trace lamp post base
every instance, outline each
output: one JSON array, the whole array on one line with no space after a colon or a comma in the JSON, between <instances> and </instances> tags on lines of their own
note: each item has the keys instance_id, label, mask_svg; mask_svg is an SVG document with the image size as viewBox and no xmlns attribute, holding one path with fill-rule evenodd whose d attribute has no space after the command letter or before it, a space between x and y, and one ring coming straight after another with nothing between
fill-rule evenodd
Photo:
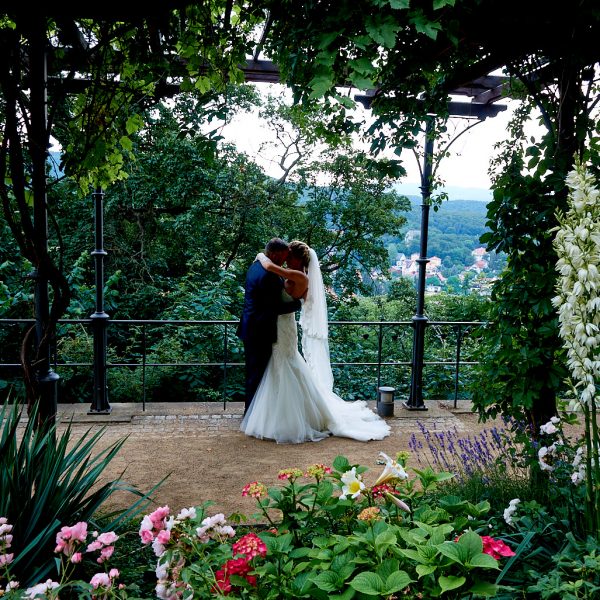
<instances>
[{"instance_id":1,"label":"lamp post base","mask_svg":"<svg viewBox=\"0 0 600 600\"><path fill-rule=\"evenodd\" d=\"M89 415L107 414L111 414L112 410L112 406L108 408L99 410L91 409L89 409L87 413Z\"/></svg>"},{"instance_id":2,"label":"lamp post base","mask_svg":"<svg viewBox=\"0 0 600 600\"><path fill-rule=\"evenodd\" d=\"M424 404L420 406L414 406L409 403L409 402L406 401L402 403L404 408L408 410L415 411L427 411L428 407Z\"/></svg>"}]
</instances>

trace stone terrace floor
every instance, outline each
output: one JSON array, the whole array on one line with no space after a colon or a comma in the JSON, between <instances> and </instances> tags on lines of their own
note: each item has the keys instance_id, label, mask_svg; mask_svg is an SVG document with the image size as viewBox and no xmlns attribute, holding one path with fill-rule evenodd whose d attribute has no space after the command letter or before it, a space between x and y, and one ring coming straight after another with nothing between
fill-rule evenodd
<instances>
[{"instance_id":1,"label":"stone terrace floor","mask_svg":"<svg viewBox=\"0 0 600 600\"><path fill-rule=\"evenodd\" d=\"M215 503L210 512L254 514L255 502L240 495L245 483L258 480L269 486L280 486L277 476L280 469L292 467L304 468L313 463L331 464L337 455L345 455L351 463L369 467L364 479L367 484L379 474L381 467L377 462L381 451L393 456L399 450L409 450L410 436L419 434L419 423L429 431L444 432L455 431L461 438L477 434L484 427L491 427L496 423L480 424L468 401L459 401L457 410L453 409L452 402L426 401L427 411L408 411L396 400L394 415L386 418L391 427L391 435L382 441L361 442L345 438L331 437L316 443L279 444L246 436L239 430L243 409L242 403L228 403L225 411L222 403L147 403L145 412L140 404L113 404L111 414L88 414L89 404L58 405L58 433L71 423L71 440L79 439L89 430L105 429L94 452L127 438L122 448L106 470L102 480L119 478L145 492L166 476L165 481L153 495L157 505L167 504L174 509L199 505L207 500ZM135 498L119 491L107 508L127 507ZM425 455L410 457L409 466L424 467ZM376 402L369 402L374 410Z\"/></svg>"}]
</instances>

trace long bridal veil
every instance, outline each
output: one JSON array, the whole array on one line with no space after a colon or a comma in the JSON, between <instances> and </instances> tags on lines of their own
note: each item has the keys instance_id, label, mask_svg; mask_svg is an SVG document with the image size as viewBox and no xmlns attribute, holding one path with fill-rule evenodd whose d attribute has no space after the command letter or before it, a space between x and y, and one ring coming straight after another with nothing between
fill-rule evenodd
<instances>
[{"instance_id":1,"label":"long bridal veil","mask_svg":"<svg viewBox=\"0 0 600 600\"><path fill-rule=\"evenodd\" d=\"M315 381L322 393L334 418L333 422L328 424L330 431L335 435L367 440L372 439L381 439L389 435L390 429L386 422L370 409L364 401L346 402L333 392L333 382L328 337L328 317L325 290L318 258L315 252L311 247L308 271L309 284L307 296L302 308L299 322L302 329L302 352Z\"/></svg>"},{"instance_id":2,"label":"long bridal veil","mask_svg":"<svg viewBox=\"0 0 600 600\"><path fill-rule=\"evenodd\" d=\"M308 269L309 286L307 296L302 308L300 315L299 323L302 329L302 350L304 356L320 386L328 391L333 391L333 376L331 367L328 337L328 317L325 290L318 258L314 250L309 248L310 259Z\"/></svg>"}]
</instances>

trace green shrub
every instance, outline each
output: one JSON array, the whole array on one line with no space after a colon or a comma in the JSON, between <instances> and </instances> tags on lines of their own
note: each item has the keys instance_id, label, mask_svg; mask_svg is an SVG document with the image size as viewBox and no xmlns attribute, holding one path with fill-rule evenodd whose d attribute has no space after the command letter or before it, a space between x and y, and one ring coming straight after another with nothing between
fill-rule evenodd
<instances>
[{"instance_id":1,"label":"green shrub","mask_svg":"<svg viewBox=\"0 0 600 600\"><path fill-rule=\"evenodd\" d=\"M37 410L34 406L23 428L20 422L24 417L19 405L5 402L0 411L2 423L0 433L0 514L12 524L14 541L12 551L15 557L10 569L23 585L41 580L53 567L54 537L61 526L75 522L91 520L107 499L116 491L126 491L141 497L128 510L114 516L108 528L114 528L145 506L149 496L118 479L97 486L99 478L125 442L126 437L93 454L103 434L104 428L95 433L88 429L78 440L72 440L70 424L57 438L56 426L35 428Z\"/></svg>"}]
</instances>

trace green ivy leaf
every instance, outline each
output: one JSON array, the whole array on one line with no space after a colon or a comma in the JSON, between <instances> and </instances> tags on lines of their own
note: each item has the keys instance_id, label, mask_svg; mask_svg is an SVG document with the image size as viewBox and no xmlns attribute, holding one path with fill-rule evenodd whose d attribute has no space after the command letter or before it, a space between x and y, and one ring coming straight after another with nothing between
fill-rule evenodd
<instances>
[{"instance_id":1,"label":"green ivy leaf","mask_svg":"<svg viewBox=\"0 0 600 600\"><path fill-rule=\"evenodd\" d=\"M391 595L405 588L413 582L413 581L406 572L401 570L393 573L388 577L385 583L385 588L384 595L386 596Z\"/></svg>"},{"instance_id":2,"label":"green ivy leaf","mask_svg":"<svg viewBox=\"0 0 600 600\"><path fill-rule=\"evenodd\" d=\"M410 20L418 33L422 33L434 40L436 39L441 26L438 22L432 21L424 14L422 10L417 10Z\"/></svg>"},{"instance_id":3,"label":"green ivy leaf","mask_svg":"<svg viewBox=\"0 0 600 600\"><path fill-rule=\"evenodd\" d=\"M489 582L482 581L478 581L473 584L469 590L470 594L492 597L494 597L498 594L499 586Z\"/></svg>"},{"instance_id":4,"label":"green ivy leaf","mask_svg":"<svg viewBox=\"0 0 600 600\"><path fill-rule=\"evenodd\" d=\"M336 40L340 37L342 31L332 31L321 36L321 40L318 44L318 50L325 50Z\"/></svg>"},{"instance_id":5,"label":"green ivy leaf","mask_svg":"<svg viewBox=\"0 0 600 600\"><path fill-rule=\"evenodd\" d=\"M321 590L329 592L337 591L339 589L340 585L339 579L337 573L330 571L323 571L317 575L310 578L313 584L317 586Z\"/></svg>"},{"instance_id":6,"label":"green ivy leaf","mask_svg":"<svg viewBox=\"0 0 600 600\"><path fill-rule=\"evenodd\" d=\"M366 90L374 87L374 80L364 77L363 75L356 72L350 72L349 78L353 86L354 87L360 90Z\"/></svg>"},{"instance_id":7,"label":"green ivy leaf","mask_svg":"<svg viewBox=\"0 0 600 600\"><path fill-rule=\"evenodd\" d=\"M389 0L389 4L392 9L400 10L404 10L409 8L410 6L410 0Z\"/></svg>"},{"instance_id":8,"label":"green ivy leaf","mask_svg":"<svg viewBox=\"0 0 600 600\"><path fill-rule=\"evenodd\" d=\"M355 71L362 74L367 75L371 74L376 72L376 68L373 64L371 60L365 57L362 57L357 59L349 61L349 66Z\"/></svg>"},{"instance_id":9,"label":"green ivy leaf","mask_svg":"<svg viewBox=\"0 0 600 600\"><path fill-rule=\"evenodd\" d=\"M377 15L366 18L365 27L370 37L378 44L386 48L393 48L396 42L396 35L400 27L399 23L389 16L383 17Z\"/></svg>"},{"instance_id":10,"label":"green ivy leaf","mask_svg":"<svg viewBox=\"0 0 600 600\"><path fill-rule=\"evenodd\" d=\"M433 6L434 10L438 10L446 6L454 6L455 4L455 0L433 0Z\"/></svg>"},{"instance_id":11,"label":"green ivy leaf","mask_svg":"<svg viewBox=\"0 0 600 600\"><path fill-rule=\"evenodd\" d=\"M126 136L121 136L120 140L120 144L123 149L128 151L132 151L133 148L133 144L130 138Z\"/></svg>"},{"instance_id":12,"label":"green ivy leaf","mask_svg":"<svg viewBox=\"0 0 600 600\"><path fill-rule=\"evenodd\" d=\"M377 574L370 572L364 572L357 575L349 584L357 591L364 594L375 596L383 595L384 587L384 582Z\"/></svg>"},{"instance_id":13,"label":"green ivy leaf","mask_svg":"<svg viewBox=\"0 0 600 600\"><path fill-rule=\"evenodd\" d=\"M348 460L345 456L338 455L334 460L332 464L333 468L337 471L342 473L350 469L350 464Z\"/></svg>"},{"instance_id":14,"label":"green ivy leaf","mask_svg":"<svg viewBox=\"0 0 600 600\"><path fill-rule=\"evenodd\" d=\"M428 575L432 573L438 568L434 565L428 565L420 564L416 566L416 571L420 578L421 577Z\"/></svg>"},{"instance_id":15,"label":"green ivy leaf","mask_svg":"<svg viewBox=\"0 0 600 600\"><path fill-rule=\"evenodd\" d=\"M475 556L468 560L467 564L474 567L488 568L499 569L498 561L491 556L482 552L481 554Z\"/></svg>"},{"instance_id":16,"label":"green ivy leaf","mask_svg":"<svg viewBox=\"0 0 600 600\"><path fill-rule=\"evenodd\" d=\"M441 586L442 593L459 588L466 582L466 578L463 576L440 576L437 583Z\"/></svg>"}]
</instances>

